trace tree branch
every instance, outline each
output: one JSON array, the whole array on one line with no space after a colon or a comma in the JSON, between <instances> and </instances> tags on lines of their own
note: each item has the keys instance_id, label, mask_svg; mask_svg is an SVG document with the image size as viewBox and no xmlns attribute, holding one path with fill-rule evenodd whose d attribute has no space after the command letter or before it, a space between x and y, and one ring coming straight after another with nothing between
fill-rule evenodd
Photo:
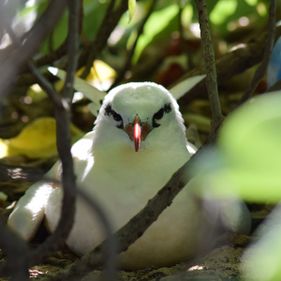
<instances>
[{"instance_id":1,"label":"tree branch","mask_svg":"<svg viewBox=\"0 0 281 281\"><path fill-rule=\"evenodd\" d=\"M68 65L66 78L63 89L61 99L58 95L48 81L38 72L34 72L38 79L41 85L47 92L54 102L55 108L57 143L58 152L62 165L62 184L64 189L62 206L60 219L56 228L52 235L32 253L30 260L30 264L34 264L43 260L48 254L56 249L63 244L69 233L72 227L75 213L76 187L73 163L71 152L70 118L70 106L72 99L74 77L77 64L79 22L80 0L69 1L68 7L69 9L69 21L68 19L69 33L67 47Z\"/></svg>"},{"instance_id":2,"label":"tree branch","mask_svg":"<svg viewBox=\"0 0 281 281\"><path fill-rule=\"evenodd\" d=\"M8 89L15 80L17 74L24 63L29 60L39 47L41 43L52 30L55 25L59 19L64 9L66 2L66 0L57 1L53 0L48 7L44 13L29 32L25 34L22 40L18 40L21 42L21 46L8 51L5 57L4 56L0 57L3 58L0 65L0 91L2 95L8 94Z\"/></svg>"},{"instance_id":3,"label":"tree branch","mask_svg":"<svg viewBox=\"0 0 281 281\"><path fill-rule=\"evenodd\" d=\"M217 80L217 75L216 71L214 50L213 50L210 30L208 17L207 6L205 0L195 0L197 8L200 27L201 33L202 43L204 62L206 74L206 83L209 99L212 117L211 127L211 135L215 132L221 123L223 119L218 91Z\"/></svg>"},{"instance_id":4,"label":"tree branch","mask_svg":"<svg viewBox=\"0 0 281 281\"><path fill-rule=\"evenodd\" d=\"M116 26L120 19L122 15L127 9L128 5L128 1L124 0L118 2L118 6L119 7L115 8L115 0L111 0L105 15L98 31L93 42L90 51L85 52L81 55L79 60L87 62L84 70L80 77L86 78L90 71L92 66L93 62L97 56L104 48L111 33Z\"/></svg>"},{"instance_id":5,"label":"tree branch","mask_svg":"<svg viewBox=\"0 0 281 281\"><path fill-rule=\"evenodd\" d=\"M135 242L140 237L141 237L148 227L156 220L166 207L168 207L176 196L186 185L192 177L191 168L201 155L207 148L203 147L198 150L196 154L194 155L176 172L174 174L166 185L151 199L147 203L145 207L124 226L114 234L119 246L118 253L120 253L127 250L129 246ZM78 280L78 277L81 277L81 272L84 274L89 273L95 266L100 265L103 261L103 257L101 254L101 250L104 246L105 241L88 254L84 255L81 259L73 263L66 271L61 273L54 277L51 277L46 281Z\"/></svg>"}]
</instances>

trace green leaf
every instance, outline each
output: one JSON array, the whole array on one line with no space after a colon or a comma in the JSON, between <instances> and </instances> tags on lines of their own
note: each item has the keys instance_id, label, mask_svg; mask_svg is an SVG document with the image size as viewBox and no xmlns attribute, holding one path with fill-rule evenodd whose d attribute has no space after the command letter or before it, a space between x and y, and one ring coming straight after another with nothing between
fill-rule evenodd
<instances>
[{"instance_id":1,"label":"green leaf","mask_svg":"<svg viewBox=\"0 0 281 281\"><path fill-rule=\"evenodd\" d=\"M82 93L95 104L95 108L99 108L100 107L100 103L103 99L106 93L102 91L99 90L91 85L81 78L75 77L74 82L74 88L78 91ZM56 76L62 80L64 80L66 75L66 72L57 68L53 67L48 67L48 71L55 76ZM96 111L95 113L93 112L96 116Z\"/></svg>"},{"instance_id":2,"label":"green leaf","mask_svg":"<svg viewBox=\"0 0 281 281\"><path fill-rule=\"evenodd\" d=\"M129 16L129 20L131 21L134 15L136 6L136 0L128 0L128 4Z\"/></svg>"},{"instance_id":3,"label":"green leaf","mask_svg":"<svg viewBox=\"0 0 281 281\"><path fill-rule=\"evenodd\" d=\"M41 117L28 124L20 133L19 135L11 139L7 140L8 150L8 155L12 156L21 155L28 157L32 159L43 158L48 158L53 156L57 154L56 143L56 122L54 118L48 117ZM83 135L81 131L73 125L71 123L71 128L72 140L75 141ZM46 136L46 131L48 133Z\"/></svg>"},{"instance_id":4,"label":"green leaf","mask_svg":"<svg viewBox=\"0 0 281 281\"><path fill-rule=\"evenodd\" d=\"M142 36L140 36L134 55L133 61L136 62L139 58L143 50L158 36L165 30L170 31L165 34L167 38L167 34L171 32L173 29L177 29L177 25L178 5L176 4L172 4L160 10L156 11L151 15L146 24L144 28L144 32Z\"/></svg>"},{"instance_id":5,"label":"green leaf","mask_svg":"<svg viewBox=\"0 0 281 281\"><path fill-rule=\"evenodd\" d=\"M201 179L201 185L207 187L218 195L238 195L245 199L252 201L267 202L277 202L281 200L281 180L280 176L281 164L281 151L280 147L281 139L281 113L280 109L281 101L281 91L274 93L268 93L253 99L242 106L227 118L220 132L218 142L218 147L203 156L198 163L197 171L201 171L203 175Z\"/></svg>"},{"instance_id":6,"label":"green leaf","mask_svg":"<svg viewBox=\"0 0 281 281\"><path fill-rule=\"evenodd\" d=\"M174 98L178 100L180 98L184 95L192 88L206 77L206 75L200 75L196 76L190 77L178 83L171 88L170 91L174 97Z\"/></svg>"},{"instance_id":7,"label":"green leaf","mask_svg":"<svg viewBox=\"0 0 281 281\"><path fill-rule=\"evenodd\" d=\"M84 0L83 3L83 14L84 12L83 19L83 38L85 38L89 40L92 40L96 34L99 27L105 14L106 9L108 5L107 1L100 1Z\"/></svg>"}]
</instances>

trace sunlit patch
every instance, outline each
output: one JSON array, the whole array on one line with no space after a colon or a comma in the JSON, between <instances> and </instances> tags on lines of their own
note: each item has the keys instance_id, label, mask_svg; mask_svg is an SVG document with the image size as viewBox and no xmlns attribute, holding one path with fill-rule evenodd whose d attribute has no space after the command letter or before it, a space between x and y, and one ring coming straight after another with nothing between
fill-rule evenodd
<instances>
[{"instance_id":1,"label":"sunlit patch","mask_svg":"<svg viewBox=\"0 0 281 281\"><path fill-rule=\"evenodd\" d=\"M37 214L42 210L42 206L44 206L48 199L53 189L50 184L43 184L40 188L36 190L35 194L32 196L31 201L24 207L29 210L30 210L32 214L36 215Z\"/></svg>"},{"instance_id":2,"label":"sunlit patch","mask_svg":"<svg viewBox=\"0 0 281 281\"><path fill-rule=\"evenodd\" d=\"M206 266L202 265L196 265L191 267L186 271L199 271L207 269Z\"/></svg>"},{"instance_id":3,"label":"sunlit patch","mask_svg":"<svg viewBox=\"0 0 281 281\"><path fill-rule=\"evenodd\" d=\"M258 0L245 0L245 1L248 5L255 6L257 4Z\"/></svg>"},{"instance_id":4,"label":"sunlit patch","mask_svg":"<svg viewBox=\"0 0 281 281\"><path fill-rule=\"evenodd\" d=\"M1 140L0 138L0 158L4 158L4 157L8 156L8 146L7 142L4 141L6 140Z\"/></svg>"},{"instance_id":5,"label":"sunlit patch","mask_svg":"<svg viewBox=\"0 0 281 281\"><path fill-rule=\"evenodd\" d=\"M71 154L72 152L73 157L75 157L80 160L84 160L88 158L89 154L90 149L91 150L93 143L94 142L90 139L86 138L82 139L81 139L74 144L71 149Z\"/></svg>"},{"instance_id":6,"label":"sunlit patch","mask_svg":"<svg viewBox=\"0 0 281 281\"><path fill-rule=\"evenodd\" d=\"M26 7L33 7L35 5L36 1L34 0L28 0L25 4Z\"/></svg>"},{"instance_id":7,"label":"sunlit patch","mask_svg":"<svg viewBox=\"0 0 281 281\"><path fill-rule=\"evenodd\" d=\"M15 168L13 169L7 169L8 175L13 179L23 179L23 172L21 168Z\"/></svg>"},{"instance_id":8,"label":"sunlit patch","mask_svg":"<svg viewBox=\"0 0 281 281\"><path fill-rule=\"evenodd\" d=\"M29 96L25 96L23 99L23 103L25 104L29 104L28 105L32 103L32 98Z\"/></svg>"},{"instance_id":9,"label":"sunlit patch","mask_svg":"<svg viewBox=\"0 0 281 281\"><path fill-rule=\"evenodd\" d=\"M75 92L73 98L72 102L74 103L75 102L82 100L84 96L83 93L79 92Z\"/></svg>"},{"instance_id":10,"label":"sunlit patch","mask_svg":"<svg viewBox=\"0 0 281 281\"><path fill-rule=\"evenodd\" d=\"M240 26L245 27L249 25L250 21L248 17L241 17L241 19L240 17L238 21L240 25Z\"/></svg>"},{"instance_id":11,"label":"sunlit patch","mask_svg":"<svg viewBox=\"0 0 281 281\"><path fill-rule=\"evenodd\" d=\"M261 4L260 2L257 6L257 11L260 16L266 16L267 14L267 8L265 4L261 2Z\"/></svg>"},{"instance_id":12,"label":"sunlit patch","mask_svg":"<svg viewBox=\"0 0 281 281\"><path fill-rule=\"evenodd\" d=\"M200 38L200 36L201 36L199 23L193 23L192 25L191 23L190 29L194 36L198 38Z\"/></svg>"},{"instance_id":13,"label":"sunlit patch","mask_svg":"<svg viewBox=\"0 0 281 281\"><path fill-rule=\"evenodd\" d=\"M231 48L230 47L230 51L234 51L240 49L246 48L248 46L246 44L242 43L236 45Z\"/></svg>"},{"instance_id":14,"label":"sunlit patch","mask_svg":"<svg viewBox=\"0 0 281 281\"><path fill-rule=\"evenodd\" d=\"M38 275L42 275L47 273L48 272L44 272L38 269L34 268L30 269L29 270L29 274L30 278L36 278L40 276Z\"/></svg>"},{"instance_id":15,"label":"sunlit patch","mask_svg":"<svg viewBox=\"0 0 281 281\"><path fill-rule=\"evenodd\" d=\"M10 44L11 46L11 39L10 37L6 32L2 37L0 41L0 50L3 49L7 48Z\"/></svg>"}]
</instances>

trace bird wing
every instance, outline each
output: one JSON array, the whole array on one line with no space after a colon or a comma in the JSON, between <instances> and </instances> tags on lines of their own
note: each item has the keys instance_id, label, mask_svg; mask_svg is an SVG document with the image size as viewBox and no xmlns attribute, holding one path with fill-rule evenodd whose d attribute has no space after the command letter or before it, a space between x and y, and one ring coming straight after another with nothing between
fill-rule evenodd
<instances>
[{"instance_id":1,"label":"bird wing","mask_svg":"<svg viewBox=\"0 0 281 281\"><path fill-rule=\"evenodd\" d=\"M33 237L41 223L44 217L44 209L50 195L54 187L49 183L45 183L41 181L34 184L27 190L25 194L18 202L15 208L8 218L8 226L18 234L25 240L29 240Z\"/></svg>"},{"instance_id":2,"label":"bird wing","mask_svg":"<svg viewBox=\"0 0 281 281\"><path fill-rule=\"evenodd\" d=\"M51 193L54 189L54 184L48 182L40 181L31 186L26 192L23 197L21 197L12 213L10 215L8 219L8 226L21 236L24 240L29 240L33 237L41 223L44 217L45 213L45 207L48 201L49 197ZM74 159L74 163L78 172L78 173L91 168L93 164L89 161L87 161L90 151L92 147L92 132L90 132L81 139L76 142L73 146L71 151ZM59 179L61 172L61 165L58 161L47 174L47 177L50 178Z\"/></svg>"}]
</instances>

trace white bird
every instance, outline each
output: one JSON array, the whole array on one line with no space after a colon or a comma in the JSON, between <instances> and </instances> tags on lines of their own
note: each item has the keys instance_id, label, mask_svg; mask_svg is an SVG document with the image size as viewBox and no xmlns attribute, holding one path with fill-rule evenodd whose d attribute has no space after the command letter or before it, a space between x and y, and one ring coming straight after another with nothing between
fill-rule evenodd
<instances>
[{"instance_id":1,"label":"white bird","mask_svg":"<svg viewBox=\"0 0 281 281\"><path fill-rule=\"evenodd\" d=\"M186 141L185 128L178 104L168 90L161 86L150 82L124 84L113 89L106 95L96 120L94 129L73 145L72 152L78 185L100 201L116 231L124 225L145 206L148 200L154 196L180 167L186 162L195 151L194 146ZM121 266L128 268L141 268L147 266L161 266L174 264L184 259L193 256L196 252L200 219L200 210L189 188L185 188L175 199L172 205L163 211L159 217L137 241L124 253L120 255ZM31 186L26 193L19 201L16 207L9 217L8 224L25 239L31 239L44 217L50 230L54 231L60 215L62 189L48 183L38 182ZM86 204L78 199L74 225L67 240L67 245L75 252L81 255L96 247L104 238L95 216ZM59 180L62 166L58 161L50 171L48 175Z\"/></svg>"}]
</instances>

